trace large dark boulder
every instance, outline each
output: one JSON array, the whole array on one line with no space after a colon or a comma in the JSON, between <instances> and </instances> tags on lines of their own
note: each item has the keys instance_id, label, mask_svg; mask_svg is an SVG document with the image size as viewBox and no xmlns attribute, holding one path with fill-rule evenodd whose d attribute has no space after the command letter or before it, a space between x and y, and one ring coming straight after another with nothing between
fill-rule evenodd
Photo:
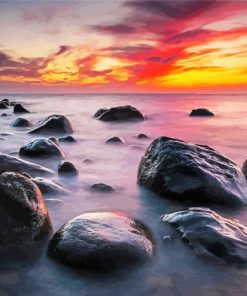
<instances>
[{"instance_id":1,"label":"large dark boulder","mask_svg":"<svg viewBox=\"0 0 247 296\"><path fill-rule=\"evenodd\" d=\"M198 145L189 143L176 139L165 137L160 137L152 142L146 151L139 165L138 174L138 183L150 190L167 197L173 197L185 202L192 201L197 204L210 203L216 203L222 205L238 206L246 202L247 192L247 183L242 172L235 163L220 154L211 148L205 145Z\"/></svg>"},{"instance_id":2,"label":"large dark boulder","mask_svg":"<svg viewBox=\"0 0 247 296\"><path fill-rule=\"evenodd\" d=\"M52 115L41 121L40 120L36 127L28 133L60 133L69 134L73 132L73 129L70 121L69 120L69 119L62 115Z\"/></svg>"},{"instance_id":3,"label":"large dark boulder","mask_svg":"<svg viewBox=\"0 0 247 296\"><path fill-rule=\"evenodd\" d=\"M18 173L22 173L24 172L29 174L32 176L37 176L49 174L53 174L55 172L51 170L42 166L29 162L13 156L0 153L0 173L7 171L10 171Z\"/></svg>"},{"instance_id":4,"label":"large dark boulder","mask_svg":"<svg viewBox=\"0 0 247 296\"><path fill-rule=\"evenodd\" d=\"M153 256L154 252L154 246L152 237L149 230L141 223L130 218L123 214L112 212L104 212L100 213L87 213L79 216L66 223L61 229L56 232L49 246L49 255L59 261L72 265L84 268L98 270L111 270L115 268L120 268L127 265L145 261Z\"/></svg>"},{"instance_id":5,"label":"large dark boulder","mask_svg":"<svg viewBox=\"0 0 247 296\"><path fill-rule=\"evenodd\" d=\"M171 213L163 216L162 220L169 223L177 230L183 241L191 247L198 255L211 256L219 258L229 263L236 264L247 264L247 229L245 226L234 220L228 219L221 216L212 210L205 208L189 208L191 209Z\"/></svg>"},{"instance_id":6,"label":"large dark boulder","mask_svg":"<svg viewBox=\"0 0 247 296\"><path fill-rule=\"evenodd\" d=\"M28 120L24 118L18 118L14 120L11 124L12 127L31 127L32 125L32 123Z\"/></svg>"},{"instance_id":7,"label":"large dark boulder","mask_svg":"<svg viewBox=\"0 0 247 296\"><path fill-rule=\"evenodd\" d=\"M32 246L35 242L40 240L46 236L52 229L50 218L42 195L38 187L29 179L19 174L11 172L5 172L0 175L0 234L1 232L0 247L1 251L12 247L25 248L28 246Z\"/></svg>"},{"instance_id":8,"label":"large dark boulder","mask_svg":"<svg viewBox=\"0 0 247 296\"><path fill-rule=\"evenodd\" d=\"M23 146L20 148L19 155L21 156L47 158L52 157L57 159L61 159L65 158L65 154L63 152L54 142L47 138L37 138L28 142Z\"/></svg>"},{"instance_id":9,"label":"large dark boulder","mask_svg":"<svg viewBox=\"0 0 247 296\"><path fill-rule=\"evenodd\" d=\"M20 104L15 104L13 110L14 113L31 113L26 109Z\"/></svg>"},{"instance_id":10,"label":"large dark boulder","mask_svg":"<svg viewBox=\"0 0 247 296\"><path fill-rule=\"evenodd\" d=\"M39 188L43 195L66 195L70 192L59 184L51 180L40 177L36 177L31 179Z\"/></svg>"},{"instance_id":11,"label":"large dark boulder","mask_svg":"<svg viewBox=\"0 0 247 296\"><path fill-rule=\"evenodd\" d=\"M204 108L201 108L197 109L193 109L190 114L190 116L214 116L214 114L210 111Z\"/></svg>"},{"instance_id":12,"label":"large dark boulder","mask_svg":"<svg viewBox=\"0 0 247 296\"><path fill-rule=\"evenodd\" d=\"M144 120L144 116L142 115L140 111L133 107L128 105L124 106L114 107L113 108L107 109L100 109L95 113L94 117L95 117L100 120L105 121L120 121L139 120Z\"/></svg>"}]
</instances>

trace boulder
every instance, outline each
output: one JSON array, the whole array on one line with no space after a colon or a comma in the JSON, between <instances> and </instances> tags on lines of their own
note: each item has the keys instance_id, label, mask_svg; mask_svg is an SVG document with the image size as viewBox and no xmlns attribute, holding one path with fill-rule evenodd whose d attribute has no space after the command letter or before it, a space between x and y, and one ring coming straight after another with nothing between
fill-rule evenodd
<instances>
[{"instance_id":1,"label":"boulder","mask_svg":"<svg viewBox=\"0 0 247 296\"><path fill-rule=\"evenodd\" d=\"M71 162L65 161L61 161L58 166L58 173L60 174L73 175L77 175L78 173L77 169L75 167Z\"/></svg>"},{"instance_id":2,"label":"boulder","mask_svg":"<svg viewBox=\"0 0 247 296\"><path fill-rule=\"evenodd\" d=\"M52 115L41 121L40 120L36 127L28 133L52 133L50 132L57 133L67 133L69 134L73 132L73 129L70 121L69 120L69 119L62 115Z\"/></svg>"},{"instance_id":3,"label":"boulder","mask_svg":"<svg viewBox=\"0 0 247 296\"><path fill-rule=\"evenodd\" d=\"M237 206L245 204L247 195L247 183L243 174L236 164L213 149L205 145L198 145L185 142L181 140L164 137L160 137L152 142L146 151L139 165L138 172L138 183L150 190L164 196L176 198L183 202L192 201L197 204L210 203L215 203L220 205Z\"/></svg>"},{"instance_id":4,"label":"boulder","mask_svg":"<svg viewBox=\"0 0 247 296\"><path fill-rule=\"evenodd\" d=\"M42 195L38 187L29 179L19 174L11 172L5 172L0 175L0 190L1 194L0 205L0 230L1 234L0 249L3 250L16 246L20 248L33 245L35 241L39 241L48 234L49 234L52 229L50 218Z\"/></svg>"},{"instance_id":5,"label":"boulder","mask_svg":"<svg viewBox=\"0 0 247 296\"><path fill-rule=\"evenodd\" d=\"M186 210L175 212L162 216L162 220L170 224L177 230L183 241L191 247L197 254L216 257L225 261L226 262L234 264L247 264L247 229L245 226L234 220L228 219L207 208L190 208Z\"/></svg>"},{"instance_id":6,"label":"boulder","mask_svg":"<svg viewBox=\"0 0 247 296\"><path fill-rule=\"evenodd\" d=\"M52 195L65 195L69 194L69 191L60 185L55 182L51 180L40 177L36 177L31 179L39 188L42 194L47 195L51 194Z\"/></svg>"},{"instance_id":7,"label":"boulder","mask_svg":"<svg viewBox=\"0 0 247 296\"><path fill-rule=\"evenodd\" d=\"M105 121L123 121L140 120L144 120L144 116L142 115L140 111L139 111L135 108L131 106L127 105L128 106L123 106L115 107L108 109L100 109L95 113L94 117L95 117L100 120Z\"/></svg>"},{"instance_id":8,"label":"boulder","mask_svg":"<svg viewBox=\"0 0 247 296\"><path fill-rule=\"evenodd\" d=\"M78 267L101 271L108 270L112 270L116 268L121 268L127 265L144 262L151 258L154 253L154 245L151 233L141 222L134 220L123 214L115 212L102 212L98 213L89 213L83 214L69 221L60 229L56 232L49 245L49 253L51 257L61 262Z\"/></svg>"},{"instance_id":9,"label":"boulder","mask_svg":"<svg viewBox=\"0 0 247 296\"><path fill-rule=\"evenodd\" d=\"M109 138L104 142L107 144L125 144L125 140L121 137L114 136Z\"/></svg>"},{"instance_id":10,"label":"boulder","mask_svg":"<svg viewBox=\"0 0 247 296\"><path fill-rule=\"evenodd\" d=\"M55 172L51 170L42 166L29 162L13 156L7 155L0 153L0 172L10 171L18 173L22 173L24 172L31 175L32 176L37 176L49 174L51 175Z\"/></svg>"},{"instance_id":11,"label":"boulder","mask_svg":"<svg viewBox=\"0 0 247 296\"><path fill-rule=\"evenodd\" d=\"M14 113L31 113L26 109L20 104L15 104L13 110Z\"/></svg>"},{"instance_id":12,"label":"boulder","mask_svg":"<svg viewBox=\"0 0 247 296\"><path fill-rule=\"evenodd\" d=\"M94 184L90 186L91 191L100 192L104 192L106 193L115 191L115 189L109 185L102 183L96 183L98 184Z\"/></svg>"},{"instance_id":13,"label":"boulder","mask_svg":"<svg viewBox=\"0 0 247 296\"><path fill-rule=\"evenodd\" d=\"M193 109L190 114L190 116L214 116L214 114L208 110L204 108L201 108L197 109Z\"/></svg>"},{"instance_id":14,"label":"boulder","mask_svg":"<svg viewBox=\"0 0 247 296\"><path fill-rule=\"evenodd\" d=\"M18 118L12 122L11 125L13 127L31 127L32 125L32 123L28 120L24 118Z\"/></svg>"},{"instance_id":15,"label":"boulder","mask_svg":"<svg viewBox=\"0 0 247 296\"><path fill-rule=\"evenodd\" d=\"M57 140L59 140L59 142L72 143L74 143L78 141L72 136L63 136L65 137L61 137Z\"/></svg>"},{"instance_id":16,"label":"boulder","mask_svg":"<svg viewBox=\"0 0 247 296\"><path fill-rule=\"evenodd\" d=\"M244 162L242 167L242 171L246 179L247 179L247 160L244 161L246 162Z\"/></svg>"},{"instance_id":17,"label":"boulder","mask_svg":"<svg viewBox=\"0 0 247 296\"><path fill-rule=\"evenodd\" d=\"M140 134L136 137L139 139L148 139L150 138L146 135L141 133L142 134Z\"/></svg>"},{"instance_id":18,"label":"boulder","mask_svg":"<svg viewBox=\"0 0 247 296\"><path fill-rule=\"evenodd\" d=\"M19 153L20 156L34 157L47 158L52 157L57 159L61 159L65 158L65 154L64 153L54 142L49 139L45 138L38 138L31 140L21 147Z\"/></svg>"},{"instance_id":19,"label":"boulder","mask_svg":"<svg viewBox=\"0 0 247 296\"><path fill-rule=\"evenodd\" d=\"M2 102L0 102L0 109L8 109L8 105L7 107L6 103Z\"/></svg>"}]
</instances>

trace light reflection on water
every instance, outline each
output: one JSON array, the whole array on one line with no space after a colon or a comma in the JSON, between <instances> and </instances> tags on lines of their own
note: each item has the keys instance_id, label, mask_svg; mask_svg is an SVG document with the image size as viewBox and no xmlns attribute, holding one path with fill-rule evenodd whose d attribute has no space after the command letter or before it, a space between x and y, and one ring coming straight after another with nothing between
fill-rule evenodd
<instances>
[{"instance_id":1,"label":"light reflection on water","mask_svg":"<svg viewBox=\"0 0 247 296\"><path fill-rule=\"evenodd\" d=\"M4 267L0 275L0 295L73 295L173 295L177 296L184 295L246 295L245 270L239 270L197 258L179 239L168 243L162 242L162 237L173 230L159 221L160 214L180 208L179 204L158 197L136 186L137 167L146 147L155 138L162 135L178 138L197 143L209 145L241 165L247 157L246 143L247 115L247 101L245 96L221 95L181 95L76 95L3 96L15 100L20 100L32 113L19 116L27 118L35 122L51 114L62 114L69 117L75 128L74 136L79 142L72 144L61 144L67 159L73 162L79 171L78 178L62 179L57 176L53 178L73 191L71 195L58 197L64 202L56 206L51 201L48 205L55 231L68 220L84 212L113 210L126 212L144 222L153 231L157 244L157 252L153 261L145 265L132 268L114 275L92 275L77 271L53 262L43 254L40 258L26 264L13 262ZM137 123L114 124L97 121L91 117L99 108L128 104L138 108L149 120ZM1 132L9 132L13 135L3 136L7 139L1 142L1 152L17 154L22 144L35 136L27 135L26 130L17 130L9 126L16 116L0 117ZM206 107L216 114L215 118L190 118L188 115L192 108ZM89 185L101 182L116 187L116 192L109 194L100 194L89 190ZM116 135L125 137L126 145L104 145L105 138ZM239 213L228 212L227 215L235 217L247 226L247 216L244 211ZM144 133L152 138L147 140L140 140L135 137L140 133ZM46 161L42 163L56 170L57 162ZM93 160L92 164L82 163L85 157ZM135 150L132 145L141 147ZM11 109L6 112L12 114Z\"/></svg>"}]
</instances>

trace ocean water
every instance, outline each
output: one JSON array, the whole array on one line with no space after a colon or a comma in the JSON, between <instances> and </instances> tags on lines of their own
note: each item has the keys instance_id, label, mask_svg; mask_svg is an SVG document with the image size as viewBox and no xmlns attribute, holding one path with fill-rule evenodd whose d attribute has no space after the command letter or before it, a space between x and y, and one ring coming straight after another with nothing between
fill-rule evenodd
<instances>
[{"instance_id":1,"label":"ocean water","mask_svg":"<svg viewBox=\"0 0 247 296\"><path fill-rule=\"evenodd\" d=\"M48 202L47 204L55 231L70 219L82 213L92 211L123 211L145 223L153 232L156 243L156 253L153 260L144 265L135 266L113 274L91 274L80 272L59 264L49 259L46 254L46 246L38 258L32 258L27 262L9 262L8 268L0 268L0 295L42 296L47 295L63 296L94 295L128 295L133 296L166 295L183 296L187 295L214 296L246 295L247 291L246 269L238 269L218 262L206 260L198 257L178 238L166 244L162 238L166 235L175 233L170 227L160 221L160 215L184 207L170 200L163 199L141 188L136 184L138 164L147 147L153 139L163 135L210 146L234 161L240 166L247 157L246 133L247 129L247 95L198 95L194 94L162 95L146 94L82 95L4 95L0 97L20 102L33 113L18 116L28 118L34 123L52 114L63 114L71 120L75 130L73 135L78 141L72 144L61 144L67 160L72 161L80 172L77 179L61 179L56 175L52 178L72 191L69 196L56 196L62 203ZM106 123L94 119L93 115L99 108L116 106L129 104L139 109L149 119L142 122L128 123ZM8 154L18 155L19 148L27 141L36 136L27 134L27 130L11 128L10 124L17 116L13 114L12 109L0 113L7 113L8 117L0 117L1 133L11 133L1 140L0 152ZM111 194L92 193L88 189L90 185L101 182L115 187L116 191ZM192 118L188 116L191 108L205 107L215 113L216 117L204 118ZM225 212L219 208L218 212L236 219L247 225L247 211L231 211ZM122 136L126 141L126 145L105 145L105 140L111 136ZM57 161L43 161L42 164L55 170L57 169ZM150 139L140 140L135 137L140 133L145 133ZM82 163L84 158L92 158L93 164Z\"/></svg>"}]
</instances>

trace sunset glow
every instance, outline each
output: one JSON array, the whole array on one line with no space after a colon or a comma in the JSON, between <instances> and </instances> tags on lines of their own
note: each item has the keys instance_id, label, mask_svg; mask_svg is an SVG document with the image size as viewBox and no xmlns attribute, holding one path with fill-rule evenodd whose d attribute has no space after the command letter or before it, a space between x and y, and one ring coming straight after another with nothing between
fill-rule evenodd
<instances>
[{"instance_id":1,"label":"sunset glow","mask_svg":"<svg viewBox=\"0 0 247 296\"><path fill-rule=\"evenodd\" d=\"M1 31L0 52L0 88L1 92L83 92L145 92L149 91L156 92L199 91L207 92L218 91L247 91L247 2L235 0L204 0L200 1L190 0L171 1L155 0L132 0L98 1L85 0L85 1L7 1L1 3L0 22Z\"/></svg>"}]
</instances>

